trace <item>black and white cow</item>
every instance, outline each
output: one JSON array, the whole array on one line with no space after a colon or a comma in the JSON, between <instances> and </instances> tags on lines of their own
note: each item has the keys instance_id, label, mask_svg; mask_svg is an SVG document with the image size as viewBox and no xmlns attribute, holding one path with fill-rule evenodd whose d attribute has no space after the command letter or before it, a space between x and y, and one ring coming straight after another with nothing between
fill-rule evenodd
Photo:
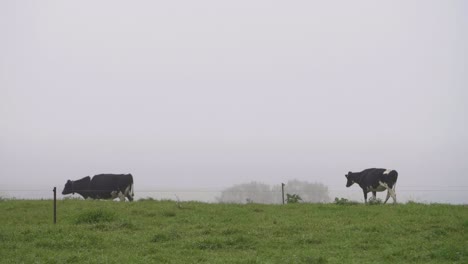
<instances>
[{"instance_id":1,"label":"black and white cow","mask_svg":"<svg viewBox=\"0 0 468 264\"><path fill-rule=\"evenodd\" d=\"M119 197L121 201L125 201L125 197L127 197L129 201L133 201L134 192L133 189L133 178L131 174L100 174L94 176L92 179L88 176L76 181L68 180L62 192L63 195L73 193L78 193L86 199L88 198L95 199L114 199Z\"/></svg>"},{"instance_id":2,"label":"black and white cow","mask_svg":"<svg viewBox=\"0 0 468 264\"><path fill-rule=\"evenodd\" d=\"M362 188L364 195L365 203L367 203L367 193L372 192L374 201L376 198L376 192L388 190L386 199L384 203L388 201L389 197L391 196L395 204L396 202L396 196L395 189L398 176L398 172L394 170L371 168L356 173L350 172L346 175L347 181L346 187L349 187L355 183L356 183Z\"/></svg>"}]
</instances>

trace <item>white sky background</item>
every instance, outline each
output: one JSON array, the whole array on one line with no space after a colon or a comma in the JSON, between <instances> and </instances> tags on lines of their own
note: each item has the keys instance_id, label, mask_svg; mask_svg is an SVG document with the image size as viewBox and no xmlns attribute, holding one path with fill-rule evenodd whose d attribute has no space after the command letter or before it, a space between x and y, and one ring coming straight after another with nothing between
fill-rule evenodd
<instances>
[{"instance_id":1,"label":"white sky background","mask_svg":"<svg viewBox=\"0 0 468 264\"><path fill-rule=\"evenodd\" d=\"M414 189L418 186L468 186L468 53L468 4L464 1L420 1L0 1L0 176L3 185L29 185L56 186L61 190L66 180L102 173L133 173L136 189L185 188L221 188L252 181L276 184L292 179L322 182L332 188L345 188L345 173L372 167L393 168L399 171L399 185Z\"/></svg>"}]
</instances>

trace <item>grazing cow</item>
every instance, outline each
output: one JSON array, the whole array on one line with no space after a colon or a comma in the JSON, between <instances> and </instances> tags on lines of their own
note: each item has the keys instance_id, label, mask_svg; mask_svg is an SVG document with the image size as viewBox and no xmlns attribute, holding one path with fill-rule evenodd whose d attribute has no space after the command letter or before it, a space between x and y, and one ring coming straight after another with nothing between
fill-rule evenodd
<instances>
[{"instance_id":1,"label":"grazing cow","mask_svg":"<svg viewBox=\"0 0 468 264\"><path fill-rule=\"evenodd\" d=\"M114 199L119 197L121 201L125 201L125 197L127 197L129 201L133 201L134 192L133 191L133 178L131 174L100 174L94 176L92 179L88 176L76 181L68 180L62 192L63 195L77 192L86 199L88 198L95 199Z\"/></svg>"},{"instance_id":2,"label":"grazing cow","mask_svg":"<svg viewBox=\"0 0 468 264\"><path fill-rule=\"evenodd\" d=\"M372 192L374 201L376 198L376 192L388 190L386 199L384 203L388 201L389 197L391 196L395 204L396 202L396 196L395 189L398 176L397 171L384 169L371 168L356 173L350 172L346 175L347 181L346 187L349 187L355 183L356 183L362 188L364 195L365 203L367 203L367 193Z\"/></svg>"}]
</instances>

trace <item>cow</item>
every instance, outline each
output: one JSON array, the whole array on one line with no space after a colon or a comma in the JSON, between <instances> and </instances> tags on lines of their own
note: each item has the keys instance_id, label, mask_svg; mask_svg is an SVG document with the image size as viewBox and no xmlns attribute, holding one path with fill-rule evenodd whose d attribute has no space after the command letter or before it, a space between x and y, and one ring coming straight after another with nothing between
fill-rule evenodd
<instances>
[{"instance_id":1,"label":"cow","mask_svg":"<svg viewBox=\"0 0 468 264\"><path fill-rule=\"evenodd\" d=\"M73 193L77 193L86 199L114 199L119 197L121 201L125 201L125 196L129 201L133 201L134 192L133 189L133 176L130 174L100 174L94 176L92 179L88 176L78 180L72 181L68 179L62 192L63 195Z\"/></svg>"},{"instance_id":2,"label":"cow","mask_svg":"<svg viewBox=\"0 0 468 264\"><path fill-rule=\"evenodd\" d=\"M376 192L388 190L386 199L384 203L386 203L391 195L394 203L397 203L395 190L398 174L396 170L392 170L376 168L370 168L357 173L350 172L346 175L347 181L346 187L349 187L355 183L356 183L363 189L365 203L367 203L367 193L372 192L374 201L376 198Z\"/></svg>"}]
</instances>

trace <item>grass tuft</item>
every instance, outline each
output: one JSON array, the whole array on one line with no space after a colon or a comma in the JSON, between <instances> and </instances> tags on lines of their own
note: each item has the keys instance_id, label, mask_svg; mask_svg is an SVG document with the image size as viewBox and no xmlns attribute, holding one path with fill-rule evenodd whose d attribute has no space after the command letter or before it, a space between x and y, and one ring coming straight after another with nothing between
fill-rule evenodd
<instances>
[{"instance_id":1,"label":"grass tuft","mask_svg":"<svg viewBox=\"0 0 468 264\"><path fill-rule=\"evenodd\" d=\"M173 211L163 211L162 214L163 216L168 217L175 217L176 215L177 214Z\"/></svg>"},{"instance_id":2,"label":"grass tuft","mask_svg":"<svg viewBox=\"0 0 468 264\"><path fill-rule=\"evenodd\" d=\"M159 232L155 234L150 238L150 242L155 243L163 243L171 241L178 240L181 236L178 231L172 230L168 230L170 231L160 232Z\"/></svg>"},{"instance_id":3,"label":"grass tuft","mask_svg":"<svg viewBox=\"0 0 468 264\"><path fill-rule=\"evenodd\" d=\"M308 257L304 257L303 259L303 263L314 264L324 264L328 263L327 259L321 256L320 257L310 256Z\"/></svg>"},{"instance_id":4,"label":"grass tuft","mask_svg":"<svg viewBox=\"0 0 468 264\"><path fill-rule=\"evenodd\" d=\"M93 210L88 210L79 214L74 221L75 224L89 224L106 223L114 221L116 217L115 213L102 209L91 209Z\"/></svg>"}]
</instances>

